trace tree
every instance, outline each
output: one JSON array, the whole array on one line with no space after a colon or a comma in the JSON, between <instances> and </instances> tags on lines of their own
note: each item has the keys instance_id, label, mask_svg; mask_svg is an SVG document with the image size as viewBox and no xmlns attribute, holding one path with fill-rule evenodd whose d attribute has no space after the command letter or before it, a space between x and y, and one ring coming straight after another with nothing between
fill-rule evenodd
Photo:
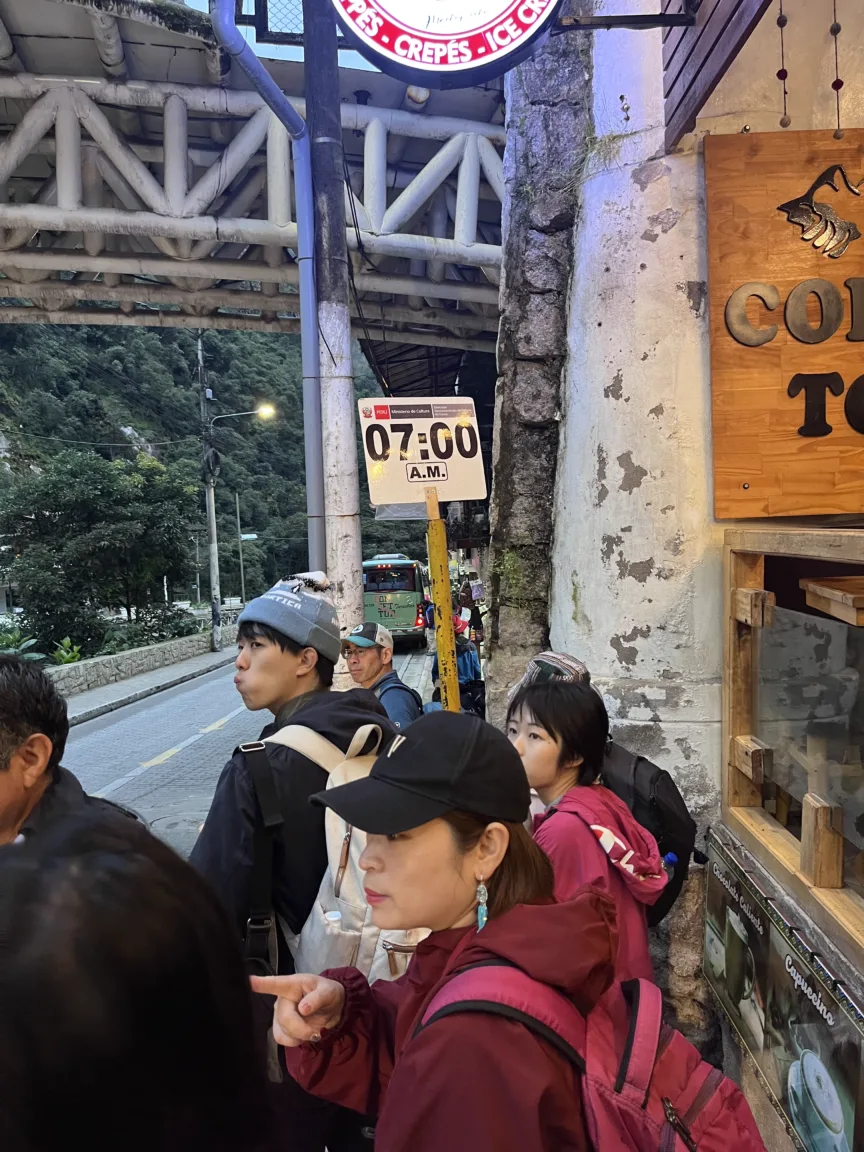
<instances>
[{"instance_id":1,"label":"tree","mask_svg":"<svg viewBox=\"0 0 864 1152\"><path fill-rule=\"evenodd\" d=\"M98 646L104 632L101 609L125 607L131 621L148 604L161 602L165 576L171 585L188 580L192 572L188 523L196 517L197 485L187 466L165 466L143 452L133 460L109 461L94 453L65 451L46 463L44 469L19 475L6 486L0 517L0 535L6 544L4 575L17 586L29 629L43 644L55 644L68 635L88 653Z\"/></svg>"},{"instance_id":2,"label":"tree","mask_svg":"<svg viewBox=\"0 0 864 1152\"><path fill-rule=\"evenodd\" d=\"M207 538L200 467L202 445L197 376L197 337L193 331L138 328L25 326L0 326L0 489L35 469L47 476L58 453L73 449L104 461L133 461L143 451L196 486L198 494L187 519L188 533ZM300 343L294 335L207 331L202 339L208 384L214 391L213 415L250 410L265 400L276 405L279 419L265 424L250 417L216 423L216 446L223 460L215 494L224 590L240 592L234 492L240 493L243 528L260 538L245 554L247 595L257 595L286 574L308 566ZM365 557L378 552L404 552L422 559L425 555L425 525L421 522L376 522L365 484L365 468L361 465L361 524ZM380 395L380 388L358 349L354 361L358 397ZM112 601L134 606L135 588L111 591ZM115 541L118 558L131 533L119 525ZM206 555L202 560L202 594L208 600ZM47 571L42 563L31 576L35 582ZM3 474L4 463L12 469L11 477Z\"/></svg>"}]
</instances>

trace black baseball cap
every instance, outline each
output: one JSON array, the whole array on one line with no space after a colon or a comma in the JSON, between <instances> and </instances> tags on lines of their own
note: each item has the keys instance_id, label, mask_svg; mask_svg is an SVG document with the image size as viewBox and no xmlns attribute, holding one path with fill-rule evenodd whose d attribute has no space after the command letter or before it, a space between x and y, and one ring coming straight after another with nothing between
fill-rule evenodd
<instances>
[{"instance_id":1,"label":"black baseball cap","mask_svg":"<svg viewBox=\"0 0 864 1152\"><path fill-rule=\"evenodd\" d=\"M470 812L491 822L522 823L529 817L530 789L519 754L502 732L474 715L441 711L423 715L401 734L378 756L368 777L311 796L312 803L330 808L351 825L367 833L387 835L405 832L454 811Z\"/></svg>"}]
</instances>

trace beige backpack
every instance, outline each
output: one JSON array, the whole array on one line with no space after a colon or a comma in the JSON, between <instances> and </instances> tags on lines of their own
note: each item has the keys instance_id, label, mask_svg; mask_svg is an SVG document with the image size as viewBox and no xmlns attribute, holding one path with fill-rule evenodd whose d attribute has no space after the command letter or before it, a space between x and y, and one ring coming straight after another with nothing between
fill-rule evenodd
<instances>
[{"instance_id":1,"label":"beige backpack","mask_svg":"<svg viewBox=\"0 0 864 1152\"><path fill-rule=\"evenodd\" d=\"M404 973L418 943L429 934L425 929L381 932L371 921L371 910L365 901L363 873L358 864L366 843L365 833L353 828L328 807L325 819L328 865L312 910L299 935L293 934L284 919L280 918L281 929L294 959L297 973L319 973L327 968L356 967L372 982L378 979L395 979ZM346 753L315 731L302 725L287 725L264 741L288 747L317 764L328 773L328 789L366 777L374 764L383 736L379 725L367 724L358 729ZM374 737L374 749L364 755L363 750Z\"/></svg>"}]
</instances>

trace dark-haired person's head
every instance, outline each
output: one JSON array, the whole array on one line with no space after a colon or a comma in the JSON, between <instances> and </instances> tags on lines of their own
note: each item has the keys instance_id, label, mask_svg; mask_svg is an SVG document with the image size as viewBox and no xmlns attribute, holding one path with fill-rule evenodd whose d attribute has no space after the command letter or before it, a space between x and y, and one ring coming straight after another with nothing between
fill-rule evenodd
<instances>
[{"instance_id":1,"label":"dark-haired person's head","mask_svg":"<svg viewBox=\"0 0 864 1152\"><path fill-rule=\"evenodd\" d=\"M587 684L554 680L522 683L509 701L506 733L521 758L529 783L546 805L553 803L574 785L591 785L601 773L609 735L609 718L601 696Z\"/></svg>"},{"instance_id":2,"label":"dark-haired person's head","mask_svg":"<svg viewBox=\"0 0 864 1152\"><path fill-rule=\"evenodd\" d=\"M379 756L369 777L319 794L312 801L331 808L349 824L367 832L367 844L359 862L364 870L366 893L375 925L383 929L429 928L435 931L474 924L483 884L488 892L487 911L492 920L520 905L552 902L554 881L551 863L523 826L530 808L530 794L520 759L504 734L474 715L437 712L421 716Z\"/></svg>"},{"instance_id":3,"label":"dark-haired person's head","mask_svg":"<svg viewBox=\"0 0 864 1152\"><path fill-rule=\"evenodd\" d=\"M66 704L52 680L36 663L0 655L0 845L12 841L21 826L38 804L47 789L64 753L69 728Z\"/></svg>"},{"instance_id":4,"label":"dark-haired person's head","mask_svg":"<svg viewBox=\"0 0 864 1152\"><path fill-rule=\"evenodd\" d=\"M247 708L251 710L270 710L275 716L291 699L312 692L332 687L335 667L341 655L342 642L336 613L330 602L297 588L296 582L282 581L259 598L250 602L241 615L239 621L235 684Z\"/></svg>"},{"instance_id":5,"label":"dark-haired person's head","mask_svg":"<svg viewBox=\"0 0 864 1152\"><path fill-rule=\"evenodd\" d=\"M4 1152L52 1152L66 1146L96 1152L168 1152L258 1150L267 1147L268 1114L263 1075L255 1044L248 986L238 945L217 898L192 868L137 824L91 816L70 816L37 840L3 849L0 853L0 1142Z\"/></svg>"}]
</instances>

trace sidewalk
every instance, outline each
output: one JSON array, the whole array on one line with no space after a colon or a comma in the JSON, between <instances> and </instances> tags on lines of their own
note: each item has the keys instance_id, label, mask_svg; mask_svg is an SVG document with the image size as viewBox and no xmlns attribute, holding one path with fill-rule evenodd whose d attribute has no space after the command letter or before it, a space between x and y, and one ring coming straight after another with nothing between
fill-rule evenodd
<instances>
[{"instance_id":1,"label":"sidewalk","mask_svg":"<svg viewBox=\"0 0 864 1152\"><path fill-rule=\"evenodd\" d=\"M397 662L405 660L397 669L401 678L406 685L418 691L424 703L428 703L431 699L433 690L431 675L433 653L424 651L413 651L404 656L397 656Z\"/></svg>"},{"instance_id":2,"label":"sidewalk","mask_svg":"<svg viewBox=\"0 0 864 1152\"><path fill-rule=\"evenodd\" d=\"M108 713L233 663L236 653L232 647L217 653L207 653L152 671L140 674L118 682L71 696L67 700L70 726L74 726Z\"/></svg>"}]
</instances>

